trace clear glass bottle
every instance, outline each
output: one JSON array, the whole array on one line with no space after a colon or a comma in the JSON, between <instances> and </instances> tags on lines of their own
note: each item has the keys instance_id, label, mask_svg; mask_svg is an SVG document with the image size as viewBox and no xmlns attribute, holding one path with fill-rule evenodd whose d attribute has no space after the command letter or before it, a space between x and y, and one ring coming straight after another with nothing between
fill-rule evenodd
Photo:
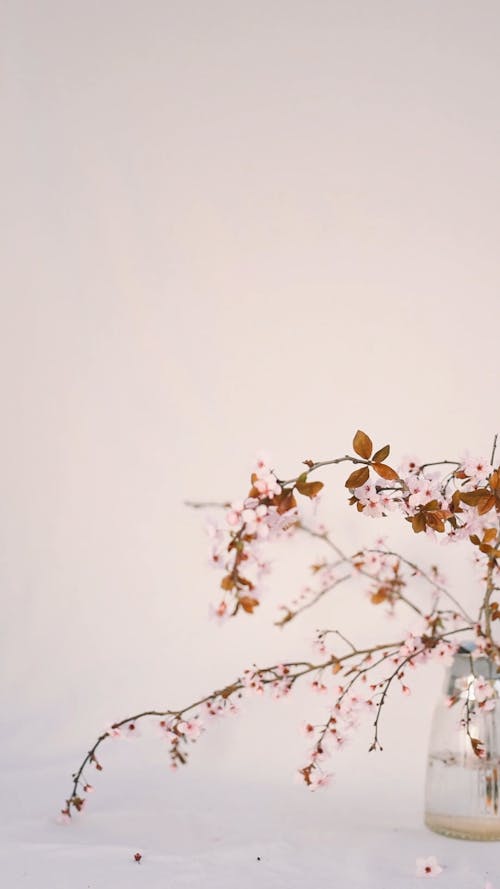
<instances>
[{"instance_id":1,"label":"clear glass bottle","mask_svg":"<svg viewBox=\"0 0 500 889\"><path fill-rule=\"evenodd\" d=\"M500 673L488 657L472 657L470 651L463 647L455 656L452 666L447 671L443 693L439 700L434 714L429 747L426 787L425 822L431 830L452 837L475 840L500 840ZM481 755L475 755L474 745Z\"/></svg>"}]
</instances>

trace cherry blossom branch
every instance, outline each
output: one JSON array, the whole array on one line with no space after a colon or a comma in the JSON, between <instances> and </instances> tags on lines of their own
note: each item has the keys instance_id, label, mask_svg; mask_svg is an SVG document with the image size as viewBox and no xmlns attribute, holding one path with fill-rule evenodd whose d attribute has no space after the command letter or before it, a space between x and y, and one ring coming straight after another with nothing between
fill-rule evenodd
<instances>
[{"instance_id":1,"label":"cherry blossom branch","mask_svg":"<svg viewBox=\"0 0 500 889\"><path fill-rule=\"evenodd\" d=\"M348 574L336 580L324 589L318 591L314 597L309 601L293 610L286 608L285 615L274 623L275 626L283 627L288 623L296 618L300 614L316 605L321 599L338 586L344 582L352 579L352 575Z\"/></svg>"},{"instance_id":2,"label":"cherry blossom branch","mask_svg":"<svg viewBox=\"0 0 500 889\"><path fill-rule=\"evenodd\" d=\"M300 770L307 785L312 786L316 770L322 772L321 762L326 752L325 744L327 737L332 739L337 746L342 746L345 740L344 734L352 725L352 715L358 708L377 709L374 721L374 735L369 750L383 750L379 740L379 727L382 709L392 684L396 679L403 681L405 665L425 662L436 654L440 657L444 654L448 656L456 649L448 638L457 634L470 631L471 627L464 627L456 630L451 630L429 637L414 638L410 636L405 643L392 646L374 646L370 652L344 674L347 678L352 672L352 677L347 684L339 687L339 694L331 715L323 726L307 725L308 734L317 735L310 762ZM374 671L390 659L394 659L396 666L387 677L369 686L374 695L366 701L356 696L347 700L354 685L366 679L367 674ZM322 786L328 776L317 778L317 786ZM381 657L373 659L375 651L382 651ZM409 693L408 687L402 684L402 689L405 694ZM373 699L380 695L379 702Z\"/></svg>"},{"instance_id":3,"label":"cherry blossom branch","mask_svg":"<svg viewBox=\"0 0 500 889\"><path fill-rule=\"evenodd\" d=\"M368 553L374 553L396 558L410 568L429 583L435 590L444 594L455 604L464 618L470 623L472 620L462 608L459 602L440 584L417 565L394 551L371 548L362 551ZM327 531L316 531L298 520L296 526L297 530L309 536L322 541L334 551L338 557L338 561L324 567L334 568L344 563L352 565L359 556L360 552L347 556L336 543L332 540ZM284 617L275 624L281 626L289 622L305 610L311 607L343 581L349 579L350 575L346 575L330 585L325 589L321 591L309 602L295 610L287 609ZM397 598L422 617L423 613L419 607L400 591L398 591ZM356 565L356 573L364 576L372 581L377 580L375 576Z\"/></svg>"},{"instance_id":4,"label":"cherry blossom branch","mask_svg":"<svg viewBox=\"0 0 500 889\"><path fill-rule=\"evenodd\" d=\"M65 817L71 817L71 808L81 811L85 799L79 796L79 789L82 784L84 792L89 785L83 784L82 777L85 768L90 764L94 765L99 772L103 768L97 759L96 752L103 742L112 737L117 735L123 726L134 727L139 721L149 717L158 717L163 720L171 717L174 721L174 728L182 722L183 717L204 704L221 700L226 701L234 694L240 692L246 687L243 679L239 678L236 681L199 699L183 708L178 710L168 709L161 710L153 709L143 711L114 722L108 730L99 735L93 746L89 749L77 771L72 776L72 789L62 813ZM299 678L312 672L318 671L331 664L331 658L323 664L313 664L307 661L297 661L254 670L254 676L259 678L264 686L280 679L277 671L283 667L290 669L296 668L297 672L289 675L288 681L292 684ZM179 731L177 727L177 740L174 753L175 758L184 764L186 756L179 752Z\"/></svg>"},{"instance_id":5,"label":"cherry blossom branch","mask_svg":"<svg viewBox=\"0 0 500 889\"><path fill-rule=\"evenodd\" d=\"M234 695L241 697L244 691L253 687L257 690L266 686L281 686L283 693L288 693L299 679L314 673L321 674L330 667L335 674L352 660L356 658L372 658L376 652L385 652L382 660L398 651L404 644L404 640L390 643L381 643L369 647L357 648L338 631L323 631L323 636L333 632L348 645L351 650L338 656L332 654L318 664L303 660L291 661L262 668L252 669L223 688L212 692L180 709L149 709L133 714L113 723L110 729L100 734L83 759L78 769L72 774L72 788L61 814L71 818L72 810L81 811L86 800L79 792L85 793L92 788L82 777L89 764L101 772L103 768L96 754L103 743L110 738L119 734L122 727L127 727L128 731L134 731L137 723L143 719L156 717L161 720L160 725L169 737L171 745L171 757L175 766L186 763L188 754L180 749L181 744L197 738L200 730L196 723L197 715L191 723L184 722L186 716L204 705L209 706L211 714L223 709ZM356 669L356 679L380 662L376 662L367 667ZM457 631L451 631L436 638L441 640Z\"/></svg>"},{"instance_id":6,"label":"cherry blossom branch","mask_svg":"<svg viewBox=\"0 0 500 889\"><path fill-rule=\"evenodd\" d=\"M411 569L417 575L429 582L437 591L445 596L455 605L459 612L469 623L473 623L473 619L465 610L461 604L449 591L449 590L433 578L415 563L394 551L379 549L370 549L365 550L365 552L371 552L383 555L389 555L397 558Z\"/></svg>"},{"instance_id":7,"label":"cherry blossom branch","mask_svg":"<svg viewBox=\"0 0 500 889\"><path fill-rule=\"evenodd\" d=\"M310 763L299 771L309 787L323 786L326 778L320 765L330 739L340 747L345 731L354 725L356 708L376 709L371 750L382 749L379 740L380 715L394 682L400 682L404 694L410 693L403 681L406 666L455 654L458 647L453 640L455 634L475 632L477 651L500 663L500 648L493 639L493 622L500 618L500 604L491 600L500 587L500 468L493 468L498 436L494 437L491 460L470 458L424 462L407 459L397 471L387 464L390 445L374 450L370 437L359 429L353 437L353 453L322 461L304 460L305 468L294 478L282 481L263 457L258 458L248 494L236 502L188 502L192 508L222 508L225 512L222 523L212 527L211 562L225 573L220 583L222 598L215 613L221 620L243 611L251 615L259 602L261 578L270 570L262 551L264 545L299 531L321 540L335 555L335 560L311 566L321 586L309 585L299 598L312 597L286 613L277 625L284 625L352 577L366 577L373 586L368 591L373 604L386 603L391 610L398 601L420 617L424 628L418 638L410 633L405 639L389 644L379 643L360 649L338 630L323 630L318 636L322 662L296 661L248 670L225 688L210 693L182 709L146 710L115 723L98 737L72 777L72 788L62 813L66 817L82 808L90 788L83 775L88 766L103 770L96 754L107 739L123 731L134 733L137 721L149 718L160 720L160 728L169 742L172 767L187 763L187 744L196 740L202 730L202 711L213 717L235 709L234 699L253 689L260 693L268 686L276 697L288 694L302 677L315 675L312 687L326 692L328 679L340 675L345 684L340 686L334 710L323 725L306 727L317 739ZM322 481L309 481L309 476L318 469L350 462L355 468L344 482L350 506L375 519L396 510L415 533L469 541L475 548L475 561L484 568L484 589L476 621L437 578L397 552L381 548L363 549L348 557L328 534L306 527L299 514L301 498L315 499L324 486ZM496 705L490 698L495 693L482 677L474 679L473 700L467 691L465 729L476 755L486 755L484 745L473 737L470 726L471 708L483 708L485 712ZM425 580L432 588L432 605L428 613L407 594L408 570ZM327 643L332 635L348 647L347 653L327 651ZM359 690L371 675L371 698L360 697ZM439 596L446 596L455 609L441 607ZM383 675L383 665L391 660L394 664L388 675ZM451 467L451 471L427 472L437 467ZM334 577L334 570L341 569L342 576Z\"/></svg>"},{"instance_id":8,"label":"cherry blossom branch","mask_svg":"<svg viewBox=\"0 0 500 889\"><path fill-rule=\"evenodd\" d=\"M443 586L415 563L395 551L378 548L366 548L361 553L373 553L384 556L394 557L411 569L414 573L424 579L437 591L447 596L456 606L460 613L469 623L473 622L471 617L466 613L456 598ZM360 550L348 557L331 539L327 531L319 532L315 531L301 522L297 522L297 530L322 541L335 551L339 558L338 562L332 564L331 568L343 563L353 564L360 555ZM423 611L414 603L400 592L397 598L421 616ZM377 579L361 567L356 567L357 573L371 580ZM314 600L316 601L333 588L335 583ZM297 609L292 616L296 615L310 605ZM285 619L291 620L291 616Z\"/></svg>"}]
</instances>

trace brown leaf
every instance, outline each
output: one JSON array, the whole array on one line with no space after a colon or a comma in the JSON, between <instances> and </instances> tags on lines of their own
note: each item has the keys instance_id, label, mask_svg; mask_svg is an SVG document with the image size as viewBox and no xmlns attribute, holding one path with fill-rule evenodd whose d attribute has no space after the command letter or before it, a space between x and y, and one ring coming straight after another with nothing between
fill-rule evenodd
<instances>
[{"instance_id":1,"label":"brown leaf","mask_svg":"<svg viewBox=\"0 0 500 889\"><path fill-rule=\"evenodd\" d=\"M490 555L493 549L491 545L482 543L479 546L480 551L488 555Z\"/></svg>"},{"instance_id":2,"label":"brown leaf","mask_svg":"<svg viewBox=\"0 0 500 889\"><path fill-rule=\"evenodd\" d=\"M373 462L383 463L389 455L390 451L390 445L386 445L378 450L374 453L372 458Z\"/></svg>"},{"instance_id":3,"label":"brown leaf","mask_svg":"<svg viewBox=\"0 0 500 889\"><path fill-rule=\"evenodd\" d=\"M369 477L369 468L366 466L364 466L359 469L353 471L348 478L345 483L345 487L350 488L355 488L360 487L365 484Z\"/></svg>"},{"instance_id":4,"label":"brown leaf","mask_svg":"<svg viewBox=\"0 0 500 889\"><path fill-rule=\"evenodd\" d=\"M357 430L353 440L353 448L358 455L365 459L369 459L372 453L373 447L372 441L367 434L360 430Z\"/></svg>"},{"instance_id":5,"label":"brown leaf","mask_svg":"<svg viewBox=\"0 0 500 889\"><path fill-rule=\"evenodd\" d=\"M470 492L466 492L461 494L461 501L470 506L477 506L481 502L485 495L485 489L477 489Z\"/></svg>"},{"instance_id":6,"label":"brown leaf","mask_svg":"<svg viewBox=\"0 0 500 889\"><path fill-rule=\"evenodd\" d=\"M310 568L313 574L317 573L323 569L327 563L323 561L318 563L313 563L310 567Z\"/></svg>"},{"instance_id":7,"label":"brown leaf","mask_svg":"<svg viewBox=\"0 0 500 889\"><path fill-rule=\"evenodd\" d=\"M222 578L220 585L223 589L229 591L233 589L235 585L235 582L232 576L229 574Z\"/></svg>"},{"instance_id":8,"label":"brown leaf","mask_svg":"<svg viewBox=\"0 0 500 889\"><path fill-rule=\"evenodd\" d=\"M301 482L298 481L296 484L296 488L299 492L301 494L311 499L313 499L317 496L324 486L322 482L318 481L308 482L307 481Z\"/></svg>"},{"instance_id":9,"label":"brown leaf","mask_svg":"<svg viewBox=\"0 0 500 889\"><path fill-rule=\"evenodd\" d=\"M370 599L373 604L380 604L388 599L388 589L382 587L375 592L371 594Z\"/></svg>"},{"instance_id":10,"label":"brown leaf","mask_svg":"<svg viewBox=\"0 0 500 889\"><path fill-rule=\"evenodd\" d=\"M424 509L427 510L433 511L439 509L439 504L438 500L434 499L424 505Z\"/></svg>"},{"instance_id":11,"label":"brown leaf","mask_svg":"<svg viewBox=\"0 0 500 889\"><path fill-rule=\"evenodd\" d=\"M411 522L414 533L419 533L425 530L426 520L425 514L421 512L411 517Z\"/></svg>"},{"instance_id":12,"label":"brown leaf","mask_svg":"<svg viewBox=\"0 0 500 889\"><path fill-rule=\"evenodd\" d=\"M252 614L255 607L259 606L259 601L253 597L247 596L241 596L238 601L241 606L246 613Z\"/></svg>"},{"instance_id":13,"label":"brown leaf","mask_svg":"<svg viewBox=\"0 0 500 889\"><path fill-rule=\"evenodd\" d=\"M307 786L309 786L312 784L311 775L312 766L308 766L301 769L300 768L299 773L303 775L304 780Z\"/></svg>"},{"instance_id":14,"label":"brown leaf","mask_svg":"<svg viewBox=\"0 0 500 889\"><path fill-rule=\"evenodd\" d=\"M477 509L479 515L483 515L490 511L496 504L496 498L494 494L490 494L484 496Z\"/></svg>"},{"instance_id":15,"label":"brown leaf","mask_svg":"<svg viewBox=\"0 0 500 889\"><path fill-rule=\"evenodd\" d=\"M500 485L500 474L498 470L494 470L491 474L490 476L489 483L492 490L496 490Z\"/></svg>"},{"instance_id":16,"label":"brown leaf","mask_svg":"<svg viewBox=\"0 0 500 889\"><path fill-rule=\"evenodd\" d=\"M373 468L378 475L383 478L387 480L397 480L399 477L397 472L393 469L387 465L383 463L373 462Z\"/></svg>"},{"instance_id":17,"label":"brown leaf","mask_svg":"<svg viewBox=\"0 0 500 889\"><path fill-rule=\"evenodd\" d=\"M442 533L445 529L445 525L442 517L438 513L434 512L427 513L427 522L428 526L437 532Z\"/></svg>"},{"instance_id":18,"label":"brown leaf","mask_svg":"<svg viewBox=\"0 0 500 889\"><path fill-rule=\"evenodd\" d=\"M283 489L281 493L275 497L273 502L277 507L278 514L282 514L297 506L297 503L292 489Z\"/></svg>"},{"instance_id":19,"label":"brown leaf","mask_svg":"<svg viewBox=\"0 0 500 889\"><path fill-rule=\"evenodd\" d=\"M470 737L470 741L473 749L474 754L480 758L482 758L484 754L484 744L479 738Z\"/></svg>"},{"instance_id":20,"label":"brown leaf","mask_svg":"<svg viewBox=\"0 0 500 889\"><path fill-rule=\"evenodd\" d=\"M244 577L240 575L238 575L238 581L240 585L245 585L247 586L249 590L254 589L254 583L247 578Z\"/></svg>"},{"instance_id":21,"label":"brown leaf","mask_svg":"<svg viewBox=\"0 0 500 889\"><path fill-rule=\"evenodd\" d=\"M497 530L494 528L488 528L484 530L483 539L483 543L489 543L493 542L496 538L497 534Z\"/></svg>"}]
</instances>

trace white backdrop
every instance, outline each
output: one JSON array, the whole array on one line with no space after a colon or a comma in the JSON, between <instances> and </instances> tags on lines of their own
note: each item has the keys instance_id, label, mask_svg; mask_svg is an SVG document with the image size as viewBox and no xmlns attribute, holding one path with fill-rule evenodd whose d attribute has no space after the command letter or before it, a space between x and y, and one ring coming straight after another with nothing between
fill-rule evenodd
<instances>
[{"instance_id":1,"label":"white backdrop","mask_svg":"<svg viewBox=\"0 0 500 889\"><path fill-rule=\"evenodd\" d=\"M498 246L500 234L499 5L493 1L266 2L2 0L2 194L1 455L2 762L9 770L51 765L54 774L44 802L52 811L67 790L66 776L101 726L145 706L178 705L230 679L252 662L306 654L314 627L333 623L366 640L380 623L361 591L341 589L333 600L282 632L272 625L276 603L292 597L318 547L282 549L271 594L259 613L219 627L207 621L208 603L216 598L219 578L208 566L200 516L184 508L184 498L227 498L245 491L254 452L267 447L285 475L306 457L325 458L345 451L358 425L400 455L413 451L432 459L488 450L498 429ZM441 674L428 668L416 681L413 696L386 707L384 755L367 758L365 735L338 759L330 804L378 816L382 806L397 821L404 807L419 814L429 717ZM307 694L281 704L253 702L238 719L213 728L193 751L193 774L287 786L305 748L296 727L307 714ZM389 528L395 544L423 562L441 559L457 594L474 597L464 550L435 549L394 523L383 525L353 514L344 503L343 472L330 471L323 509L348 551ZM169 775L156 742L146 740L113 756L91 805L99 813L112 778L157 757L159 797L187 778ZM147 808L150 795L135 788L137 806Z\"/></svg>"}]
</instances>

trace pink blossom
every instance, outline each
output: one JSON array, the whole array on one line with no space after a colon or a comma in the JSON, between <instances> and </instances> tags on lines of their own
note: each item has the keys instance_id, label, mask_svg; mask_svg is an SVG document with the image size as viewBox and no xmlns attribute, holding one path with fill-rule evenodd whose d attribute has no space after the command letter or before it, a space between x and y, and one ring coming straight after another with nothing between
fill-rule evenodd
<instances>
[{"instance_id":1,"label":"pink blossom","mask_svg":"<svg viewBox=\"0 0 500 889\"><path fill-rule=\"evenodd\" d=\"M241 525L242 519L242 514L244 507L243 501L233 501L230 507L226 514L226 522L231 528L235 528Z\"/></svg>"},{"instance_id":2,"label":"pink blossom","mask_svg":"<svg viewBox=\"0 0 500 889\"><path fill-rule=\"evenodd\" d=\"M398 473L401 478L411 475L417 472L421 464L421 460L417 456L411 455L413 456L406 456L398 468Z\"/></svg>"},{"instance_id":3,"label":"pink blossom","mask_svg":"<svg viewBox=\"0 0 500 889\"><path fill-rule=\"evenodd\" d=\"M245 532L251 535L256 533L259 538L264 538L268 536L269 532L269 528L267 524L266 519L268 512L267 505L261 504L253 508L245 508L242 513L242 520L245 526Z\"/></svg>"},{"instance_id":4,"label":"pink blossom","mask_svg":"<svg viewBox=\"0 0 500 889\"><path fill-rule=\"evenodd\" d=\"M463 458L461 468L470 480L475 484L486 480L489 476L493 468L488 458L484 457L478 457L467 454Z\"/></svg>"},{"instance_id":5,"label":"pink blossom","mask_svg":"<svg viewBox=\"0 0 500 889\"><path fill-rule=\"evenodd\" d=\"M380 497L377 494L377 498L373 497L367 502L362 513L366 516L374 518L379 518L385 515L384 506Z\"/></svg>"},{"instance_id":6,"label":"pink blossom","mask_svg":"<svg viewBox=\"0 0 500 889\"><path fill-rule=\"evenodd\" d=\"M410 632L407 636L403 645L400 650L400 655L404 658L415 653L422 648L423 643L421 638L416 636Z\"/></svg>"},{"instance_id":7,"label":"pink blossom","mask_svg":"<svg viewBox=\"0 0 500 889\"><path fill-rule=\"evenodd\" d=\"M112 738L117 738L122 737L122 733L121 729L117 726L111 725L111 726L107 727L105 731L106 731L107 735Z\"/></svg>"},{"instance_id":8,"label":"pink blossom","mask_svg":"<svg viewBox=\"0 0 500 889\"><path fill-rule=\"evenodd\" d=\"M298 517L298 508L293 508L283 513L279 514L276 507L271 506L268 511L267 522L269 529L273 532L273 536L278 536L283 533L289 533L294 527Z\"/></svg>"},{"instance_id":9,"label":"pink blossom","mask_svg":"<svg viewBox=\"0 0 500 889\"><path fill-rule=\"evenodd\" d=\"M330 739L338 750L342 749L346 743L346 738L338 733L337 728L330 728Z\"/></svg>"},{"instance_id":10,"label":"pink blossom","mask_svg":"<svg viewBox=\"0 0 500 889\"><path fill-rule=\"evenodd\" d=\"M432 856L428 858L417 858L416 863L416 877L432 877L441 873L443 869L437 861L436 857Z\"/></svg>"},{"instance_id":11,"label":"pink blossom","mask_svg":"<svg viewBox=\"0 0 500 889\"><path fill-rule=\"evenodd\" d=\"M354 495L360 502L364 504L368 502L371 498L375 498L378 496L375 484L368 482L363 485L355 489L354 490Z\"/></svg>"},{"instance_id":12,"label":"pink blossom","mask_svg":"<svg viewBox=\"0 0 500 889\"><path fill-rule=\"evenodd\" d=\"M393 496L393 492L386 492L382 489L379 495L379 501L383 508L384 512L393 511L399 508L399 503L397 499Z\"/></svg>"},{"instance_id":13,"label":"pink blossom","mask_svg":"<svg viewBox=\"0 0 500 889\"><path fill-rule=\"evenodd\" d=\"M302 724L302 732L305 736L309 737L313 736L316 730L316 726L308 722L306 722Z\"/></svg>"},{"instance_id":14,"label":"pink blossom","mask_svg":"<svg viewBox=\"0 0 500 889\"><path fill-rule=\"evenodd\" d=\"M481 705L480 705L482 710L488 712L495 710L496 702L492 700L487 700Z\"/></svg>"},{"instance_id":15,"label":"pink blossom","mask_svg":"<svg viewBox=\"0 0 500 889\"><path fill-rule=\"evenodd\" d=\"M325 643L324 636L318 635L312 642L312 648L316 651L321 655L325 655L327 651L327 648Z\"/></svg>"},{"instance_id":16,"label":"pink blossom","mask_svg":"<svg viewBox=\"0 0 500 889\"><path fill-rule=\"evenodd\" d=\"M215 620L219 623L222 623L229 619L229 614L228 607L226 602L222 600L216 607L211 604L209 606L209 618Z\"/></svg>"},{"instance_id":17,"label":"pink blossom","mask_svg":"<svg viewBox=\"0 0 500 889\"><path fill-rule=\"evenodd\" d=\"M264 470L261 475L260 472L254 482L254 486L262 499L266 498L270 498L281 493L281 486L279 485L275 476L272 472Z\"/></svg>"},{"instance_id":18,"label":"pink blossom","mask_svg":"<svg viewBox=\"0 0 500 889\"><path fill-rule=\"evenodd\" d=\"M480 636L478 632L476 635L476 646L473 652L471 653L473 658L478 658L482 656L486 653L487 645L487 641L481 634Z\"/></svg>"},{"instance_id":19,"label":"pink blossom","mask_svg":"<svg viewBox=\"0 0 500 889\"><path fill-rule=\"evenodd\" d=\"M319 693L324 693L328 691L327 686L323 683L317 680L313 680L311 683L311 689L316 692Z\"/></svg>"},{"instance_id":20,"label":"pink blossom","mask_svg":"<svg viewBox=\"0 0 500 889\"><path fill-rule=\"evenodd\" d=\"M376 518L384 515L384 511L380 496L374 484L369 482L354 490L354 494L364 507L363 511L365 515Z\"/></svg>"},{"instance_id":21,"label":"pink blossom","mask_svg":"<svg viewBox=\"0 0 500 889\"><path fill-rule=\"evenodd\" d=\"M494 697L495 693L494 689L491 683L482 676L478 676L472 684L473 696L476 701L479 705L483 705L493 697ZM494 702L490 702L494 705ZM487 709L493 709L488 707Z\"/></svg>"},{"instance_id":22,"label":"pink blossom","mask_svg":"<svg viewBox=\"0 0 500 889\"><path fill-rule=\"evenodd\" d=\"M223 715L226 709L220 704L218 704L214 701L207 701L205 705L206 712L209 717L215 717Z\"/></svg>"},{"instance_id":23,"label":"pink blossom","mask_svg":"<svg viewBox=\"0 0 500 889\"><path fill-rule=\"evenodd\" d=\"M256 458L255 470L257 475L270 471L271 463L271 458L268 452L262 450L257 453Z\"/></svg>"},{"instance_id":24,"label":"pink blossom","mask_svg":"<svg viewBox=\"0 0 500 889\"><path fill-rule=\"evenodd\" d=\"M381 567L382 563L382 558L380 554L375 552L367 552L363 553L364 567L367 571L371 571L375 574L377 574Z\"/></svg>"},{"instance_id":25,"label":"pink blossom","mask_svg":"<svg viewBox=\"0 0 500 889\"><path fill-rule=\"evenodd\" d=\"M292 686L289 680L283 679L281 680L277 680L271 684L272 696L274 700L278 700L286 696L290 693Z\"/></svg>"},{"instance_id":26,"label":"pink blossom","mask_svg":"<svg viewBox=\"0 0 500 889\"><path fill-rule=\"evenodd\" d=\"M333 779L333 773L320 773L315 769L311 776L311 780L310 789L315 790L328 787Z\"/></svg>"},{"instance_id":27,"label":"pink blossom","mask_svg":"<svg viewBox=\"0 0 500 889\"><path fill-rule=\"evenodd\" d=\"M458 649L458 644L447 642L445 640L441 640L432 650L431 655L433 659L441 661L448 666L452 665L454 655Z\"/></svg>"},{"instance_id":28,"label":"pink blossom","mask_svg":"<svg viewBox=\"0 0 500 889\"><path fill-rule=\"evenodd\" d=\"M255 671L251 670L245 670L241 681L242 681L243 686L258 694L262 695L264 692L264 685L261 677Z\"/></svg>"},{"instance_id":29,"label":"pink blossom","mask_svg":"<svg viewBox=\"0 0 500 889\"><path fill-rule=\"evenodd\" d=\"M202 731L202 726L199 720L193 720L189 721L182 721L177 724L177 728L178 732L184 735L191 740L196 740L200 735Z\"/></svg>"},{"instance_id":30,"label":"pink blossom","mask_svg":"<svg viewBox=\"0 0 500 889\"><path fill-rule=\"evenodd\" d=\"M408 499L408 506L413 509L420 505L424 505L432 500L436 499L440 502L440 492L437 483L439 478L436 474L430 477L420 476L410 476L407 481L407 485L410 491L410 495Z\"/></svg>"}]
</instances>

